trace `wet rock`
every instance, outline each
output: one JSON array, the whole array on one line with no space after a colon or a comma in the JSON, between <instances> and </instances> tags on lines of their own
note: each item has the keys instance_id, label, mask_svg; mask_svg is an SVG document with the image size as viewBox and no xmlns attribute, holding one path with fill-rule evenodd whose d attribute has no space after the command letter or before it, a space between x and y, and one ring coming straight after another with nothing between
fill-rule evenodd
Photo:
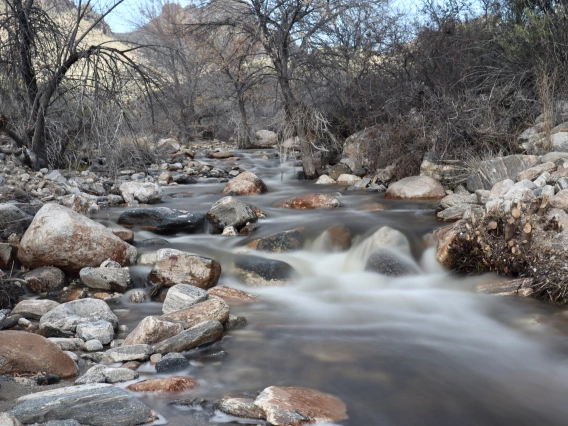
<instances>
[{"instance_id":1,"label":"wet rock","mask_svg":"<svg viewBox=\"0 0 568 426\"><path fill-rule=\"evenodd\" d=\"M239 235L239 233L236 228L232 226L228 226L223 229L222 234L224 236L235 236Z\"/></svg>"},{"instance_id":2,"label":"wet rock","mask_svg":"<svg viewBox=\"0 0 568 426\"><path fill-rule=\"evenodd\" d=\"M126 338L123 345L145 344L150 345L155 344L174 336L180 333L184 330L183 326L167 317L152 316L148 316L141 321L138 325Z\"/></svg>"},{"instance_id":3,"label":"wet rock","mask_svg":"<svg viewBox=\"0 0 568 426\"><path fill-rule=\"evenodd\" d=\"M78 324L76 328L76 333L78 337L85 341L94 340L100 341L102 345L109 344L113 340L114 334L114 330L113 326L110 322L103 320L93 322Z\"/></svg>"},{"instance_id":4,"label":"wet rock","mask_svg":"<svg viewBox=\"0 0 568 426\"><path fill-rule=\"evenodd\" d=\"M151 422L157 418L156 414L147 406L138 399L123 389L107 384L94 384L61 388L35 393L21 397L15 401L19 404L8 412L24 423L44 423L51 420L74 419L82 424L102 426L129 426L137 424L143 424Z\"/></svg>"},{"instance_id":5,"label":"wet rock","mask_svg":"<svg viewBox=\"0 0 568 426\"><path fill-rule=\"evenodd\" d=\"M192 327L207 321L218 321L223 324L229 317L229 307L224 300L215 296L210 296L208 299L189 308L171 313L167 316L175 320L182 321L187 324L187 326Z\"/></svg>"},{"instance_id":6,"label":"wet rock","mask_svg":"<svg viewBox=\"0 0 568 426\"><path fill-rule=\"evenodd\" d=\"M40 321L40 329L44 331L47 335L55 337L64 337L75 333L77 325L84 323L90 323L95 321L104 320L110 322L115 329L118 325L118 320L116 316L104 301L96 299L89 298L87 299L81 299L61 304L48 312L47 314L43 315Z\"/></svg>"},{"instance_id":7,"label":"wet rock","mask_svg":"<svg viewBox=\"0 0 568 426\"><path fill-rule=\"evenodd\" d=\"M385 194L385 198L400 199L437 199L444 198L446 194L444 189L440 183L434 179L426 176L413 176L402 179L390 185Z\"/></svg>"},{"instance_id":8,"label":"wet rock","mask_svg":"<svg viewBox=\"0 0 568 426\"><path fill-rule=\"evenodd\" d=\"M306 424L323 423L332 423L347 419L346 408L345 404L339 399L329 394L306 388L272 386L263 390L255 400L254 404L265 412L268 423L275 426L294 426Z\"/></svg>"},{"instance_id":9,"label":"wet rock","mask_svg":"<svg viewBox=\"0 0 568 426\"><path fill-rule=\"evenodd\" d=\"M75 385L80 385L98 383L109 383L111 384L124 382L137 379L139 377L139 373L130 369L124 368L110 368L104 365L99 364L92 367L81 377L75 381Z\"/></svg>"},{"instance_id":10,"label":"wet rock","mask_svg":"<svg viewBox=\"0 0 568 426\"><path fill-rule=\"evenodd\" d=\"M118 219L118 224L130 228L138 228L159 233L167 233L182 232L193 233L199 231L203 226L205 215L201 213L190 212L182 210L177 210L164 207L158 207L154 208L142 208L127 210L122 213ZM149 241L142 241L137 243L138 247L149 246ZM159 240L160 244L163 241L167 244L166 240Z\"/></svg>"},{"instance_id":11,"label":"wet rock","mask_svg":"<svg viewBox=\"0 0 568 426\"><path fill-rule=\"evenodd\" d=\"M440 202L441 207L445 209L456 206L460 206L466 204L478 204L477 194L459 194L455 193L445 196Z\"/></svg>"},{"instance_id":12,"label":"wet rock","mask_svg":"<svg viewBox=\"0 0 568 426\"><path fill-rule=\"evenodd\" d=\"M190 363L183 355L173 352L175 353L169 353L163 356L156 364L156 369L157 373L165 373L169 372L178 371L189 367Z\"/></svg>"},{"instance_id":13,"label":"wet rock","mask_svg":"<svg viewBox=\"0 0 568 426\"><path fill-rule=\"evenodd\" d=\"M240 278L246 283L253 286L264 286L281 285L287 282L294 272L293 268L287 263L282 261L255 256L240 256L235 259L235 267Z\"/></svg>"},{"instance_id":14,"label":"wet rock","mask_svg":"<svg viewBox=\"0 0 568 426\"><path fill-rule=\"evenodd\" d=\"M134 361L129 361L125 363L124 363L121 368L129 369L135 371L140 367L141 363L142 362Z\"/></svg>"},{"instance_id":15,"label":"wet rock","mask_svg":"<svg viewBox=\"0 0 568 426\"><path fill-rule=\"evenodd\" d=\"M139 382L127 386L127 389L137 392L178 392L192 389L198 385L198 382L194 379L190 377L172 376L173 377L151 379Z\"/></svg>"},{"instance_id":16,"label":"wet rock","mask_svg":"<svg viewBox=\"0 0 568 426\"><path fill-rule=\"evenodd\" d=\"M436 254L436 258L441 265L447 268L451 267L455 262L453 251L454 246L457 241L460 230L465 225L465 220L460 220L453 224L439 229L435 233L435 238L437 241Z\"/></svg>"},{"instance_id":17,"label":"wet rock","mask_svg":"<svg viewBox=\"0 0 568 426\"><path fill-rule=\"evenodd\" d=\"M304 239L300 231L301 230L291 230L282 232L256 240L250 243L248 246L257 250L274 253L289 252L299 250L303 247Z\"/></svg>"},{"instance_id":18,"label":"wet rock","mask_svg":"<svg viewBox=\"0 0 568 426\"><path fill-rule=\"evenodd\" d=\"M215 260L191 254L173 249L162 249L157 251L157 261L149 276L151 282L162 286L169 287L178 284L187 284L206 289L215 286L219 279L221 272L221 265Z\"/></svg>"},{"instance_id":19,"label":"wet rock","mask_svg":"<svg viewBox=\"0 0 568 426\"><path fill-rule=\"evenodd\" d=\"M161 200L163 192L158 184L147 182L143 183L139 182L128 182L121 185L119 189L122 196L126 203L130 203L135 200L145 204L151 204Z\"/></svg>"},{"instance_id":20,"label":"wet rock","mask_svg":"<svg viewBox=\"0 0 568 426\"><path fill-rule=\"evenodd\" d=\"M361 178L352 174L341 174L337 179L337 183L343 185L353 185L361 181Z\"/></svg>"},{"instance_id":21,"label":"wet rock","mask_svg":"<svg viewBox=\"0 0 568 426\"><path fill-rule=\"evenodd\" d=\"M51 266L47 266L38 268L24 274L22 278L25 282L25 286L31 293L39 293L54 292L62 289L66 284L66 277L63 271L58 268Z\"/></svg>"},{"instance_id":22,"label":"wet rock","mask_svg":"<svg viewBox=\"0 0 568 426\"><path fill-rule=\"evenodd\" d=\"M479 189L491 190L495 183L508 179L515 179L518 174L529 168L537 165L541 162L537 156L523 155L513 155L505 157L500 157L485 161L483 161L479 164L478 171L472 175L467 180L467 188L469 192L474 192Z\"/></svg>"},{"instance_id":23,"label":"wet rock","mask_svg":"<svg viewBox=\"0 0 568 426\"><path fill-rule=\"evenodd\" d=\"M248 323L246 317L242 316L229 315L229 317L225 323L223 325L225 330L229 331L230 330L243 327L247 325Z\"/></svg>"},{"instance_id":24,"label":"wet rock","mask_svg":"<svg viewBox=\"0 0 568 426\"><path fill-rule=\"evenodd\" d=\"M374 251L370 255L365 266L365 270L379 273L385 275L394 277L410 275L418 272L417 268L408 261L403 258L395 251L388 248L379 248Z\"/></svg>"},{"instance_id":25,"label":"wet rock","mask_svg":"<svg viewBox=\"0 0 568 426\"><path fill-rule=\"evenodd\" d=\"M220 322L216 321L208 321L190 328L179 334L163 341L157 344L152 348L154 352L164 354L172 352L181 352L213 342L219 338L223 332L223 328Z\"/></svg>"},{"instance_id":26,"label":"wet rock","mask_svg":"<svg viewBox=\"0 0 568 426\"><path fill-rule=\"evenodd\" d=\"M252 419L265 420L266 416L264 410L254 404L255 399L257 395L244 393L246 394L239 394L227 395L215 403L214 408L224 413L235 417Z\"/></svg>"},{"instance_id":27,"label":"wet rock","mask_svg":"<svg viewBox=\"0 0 568 426\"><path fill-rule=\"evenodd\" d=\"M77 368L75 363L58 347L47 339L39 335L26 332L14 331L0 331L0 375L6 374L13 375L36 374L41 372L49 374L55 374L63 378L74 377L77 373Z\"/></svg>"},{"instance_id":28,"label":"wet rock","mask_svg":"<svg viewBox=\"0 0 568 426\"><path fill-rule=\"evenodd\" d=\"M229 152L221 151L223 152L212 152L208 154L208 158L215 159L227 159L233 157L233 154Z\"/></svg>"},{"instance_id":29,"label":"wet rock","mask_svg":"<svg viewBox=\"0 0 568 426\"><path fill-rule=\"evenodd\" d=\"M338 199L329 194L317 193L313 193L311 194L306 194L291 198L274 204L274 207L279 208L304 209L327 209L341 207L342 205Z\"/></svg>"},{"instance_id":30,"label":"wet rock","mask_svg":"<svg viewBox=\"0 0 568 426\"><path fill-rule=\"evenodd\" d=\"M131 244L134 242L134 232L128 229L111 229L114 235L115 235L121 239L121 240Z\"/></svg>"},{"instance_id":31,"label":"wet rock","mask_svg":"<svg viewBox=\"0 0 568 426\"><path fill-rule=\"evenodd\" d=\"M85 342L85 350L88 352L95 352L102 351L103 349L103 345L99 340L93 339Z\"/></svg>"},{"instance_id":32,"label":"wet rock","mask_svg":"<svg viewBox=\"0 0 568 426\"><path fill-rule=\"evenodd\" d=\"M343 225L335 225L330 227L324 232L323 239L323 245L329 252L339 252L348 250L351 246L352 233L349 228Z\"/></svg>"},{"instance_id":33,"label":"wet rock","mask_svg":"<svg viewBox=\"0 0 568 426\"><path fill-rule=\"evenodd\" d=\"M48 312L58 306L60 304L51 300L23 300L16 305L12 311L11 315L20 315L24 318L29 319L39 319Z\"/></svg>"},{"instance_id":34,"label":"wet rock","mask_svg":"<svg viewBox=\"0 0 568 426\"><path fill-rule=\"evenodd\" d=\"M255 303L261 301L260 297L251 293L246 292L238 289L225 286L217 286L213 288L208 290L209 296L216 296L222 298L226 302L230 304L236 304Z\"/></svg>"},{"instance_id":35,"label":"wet rock","mask_svg":"<svg viewBox=\"0 0 568 426\"><path fill-rule=\"evenodd\" d=\"M234 197L224 197L215 203L207 213L207 220L211 223L214 233L218 233L222 232L224 228L231 226L239 229L248 223L252 223L258 221L258 216L250 205L241 201Z\"/></svg>"},{"instance_id":36,"label":"wet rock","mask_svg":"<svg viewBox=\"0 0 568 426\"><path fill-rule=\"evenodd\" d=\"M133 244L137 247L150 247L161 246L165 246L169 244L169 241L165 239L159 238L149 238L151 239L147 239L140 241L136 242ZM143 256L144 254L140 255Z\"/></svg>"},{"instance_id":37,"label":"wet rock","mask_svg":"<svg viewBox=\"0 0 568 426\"><path fill-rule=\"evenodd\" d=\"M89 267L81 269L80 273L80 277L83 283L90 288L122 293L130 287L131 283L130 273L128 268L123 268L115 262L105 262L98 268Z\"/></svg>"},{"instance_id":38,"label":"wet rock","mask_svg":"<svg viewBox=\"0 0 568 426\"><path fill-rule=\"evenodd\" d=\"M247 195L251 195L263 193L267 191L267 187L261 179L252 172L245 171L240 174L228 182L227 182L223 191L224 194Z\"/></svg>"},{"instance_id":39,"label":"wet rock","mask_svg":"<svg viewBox=\"0 0 568 426\"><path fill-rule=\"evenodd\" d=\"M329 176L327 175L323 175L319 177L315 183L316 184L333 184L337 183L336 181Z\"/></svg>"},{"instance_id":40,"label":"wet rock","mask_svg":"<svg viewBox=\"0 0 568 426\"><path fill-rule=\"evenodd\" d=\"M110 363L130 361L144 361L148 359L153 352L152 347L146 344L134 344L132 345L125 345L115 348L110 349L102 354L102 361Z\"/></svg>"},{"instance_id":41,"label":"wet rock","mask_svg":"<svg viewBox=\"0 0 568 426\"><path fill-rule=\"evenodd\" d=\"M30 268L36 268L44 266L55 266L69 272L77 272L84 267L91 266L97 266L109 258L123 265L135 264L137 253L136 249L119 239L106 227L64 207L56 204L46 204L37 214L21 240L18 252L18 257L22 264Z\"/></svg>"},{"instance_id":42,"label":"wet rock","mask_svg":"<svg viewBox=\"0 0 568 426\"><path fill-rule=\"evenodd\" d=\"M205 290L191 285L183 284L179 284L170 288L166 296L162 309L163 314L168 314L188 308L200 302L207 300L209 294Z\"/></svg>"}]
</instances>

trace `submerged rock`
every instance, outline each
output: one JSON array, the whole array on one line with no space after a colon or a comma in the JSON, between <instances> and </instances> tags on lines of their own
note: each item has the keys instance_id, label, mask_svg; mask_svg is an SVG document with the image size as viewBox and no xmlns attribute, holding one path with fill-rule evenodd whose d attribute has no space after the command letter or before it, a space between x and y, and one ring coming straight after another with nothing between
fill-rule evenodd
<instances>
[{"instance_id":1,"label":"submerged rock","mask_svg":"<svg viewBox=\"0 0 568 426\"><path fill-rule=\"evenodd\" d=\"M393 250L388 248L379 248L374 250L369 257L365 266L365 270L379 273L384 275L396 277L414 274L418 272L418 269L411 263L403 258Z\"/></svg>"},{"instance_id":2,"label":"submerged rock","mask_svg":"<svg viewBox=\"0 0 568 426\"><path fill-rule=\"evenodd\" d=\"M148 423L153 421L158 417L152 410L138 399L123 389L107 384L92 384L88 385L74 386L35 393L21 397L15 401L19 404L8 412L24 423L45 423L51 420L75 419L82 424L102 426L129 426Z\"/></svg>"},{"instance_id":3,"label":"submerged rock","mask_svg":"<svg viewBox=\"0 0 568 426\"><path fill-rule=\"evenodd\" d=\"M273 259L269 259L257 256L238 256L235 261L235 267L240 278L249 285L258 286L262 286L281 285L287 282L291 277L294 271L292 267L288 263Z\"/></svg>"},{"instance_id":4,"label":"submerged rock","mask_svg":"<svg viewBox=\"0 0 568 426\"><path fill-rule=\"evenodd\" d=\"M300 231L296 229L278 233L270 236L264 237L253 241L247 246L259 251L271 252L275 253L288 252L298 250L303 247L304 239Z\"/></svg>"},{"instance_id":5,"label":"submerged rock","mask_svg":"<svg viewBox=\"0 0 568 426\"><path fill-rule=\"evenodd\" d=\"M55 374L62 378L73 377L77 375L77 367L73 360L68 356L57 346L47 339L39 335L26 332L16 331L0 331L0 375L7 374L14 375L36 374L41 372L49 374Z\"/></svg>"},{"instance_id":6,"label":"submerged rock","mask_svg":"<svg viewBox=\"0 0 568 426\"><path fill-rule=\"evenodd\" d=\"M32 269L44 266L55 266L67 272L75 273L84 267L91 266L97 266L107 259L114 260L123 266L135 264L137 255L137 250L113 234L111 230L96 222L65 207L55 204L46 204L39 211L21 240L18 252L18 257L22 264Z\"/></svg>"},{"instance_id":7,"label":"submerged rock","mask_svg":"<svg viewBox=\"0 0 568 426\"><path fill-rule=\"evenodd\" d=\"M224 286L217 286L213 288L208 290L209 295L216 296L221 298L230 304L234 304L255 303L261 301L260 297L251 293L246 292L235 288Z\"/></svg>"},{"instance_id":8,"label":"submerged rock","mask_svg":"<svg viewBox=\"0 0 568 426\"><path fill-rule=\"evenodd\" d=\"M338 199L329 194L317 193L308 194L302 195L281 201L275 204L274 207L280 208L303 209L327 209L341 207L342 205Z\"/></svg>"},{"instance_id":9,"label":"submerged rock","mask_svg":"<svg viewBox=\"0 0 568 426\"><path fill-rule=\"evenodd\" d=\"M215 403L214 408L224 413L235 417L252 419L265 420L266 416L264 410L254 404L257 395L245 393L243 394L239 394L227 395Z\"/></svg>"},{"instance_id":10,"label":"submerged rock","mask_svg":"<svg viewBox=\"0 0 568 426\"><path fill-rule=\"evenodd\" d=\"M190 362L182 355L176 352L167 354L160 359L156 364L156 369L157 373L163 373L182 370L190 366Z\"/></svg>"},{"instance_id":11,"label":"submerged rock","mask_svg":"<svg viewBox=\"0 0 568 426\"><path fill-rule=\"evenodd\" d=\"M172 376L173 377L151 379L135 383L127 386L127 389L138 392L178 392L192 389L198 385L198 382L194 379L190 377Z\"/></svg>"}]
</instances>

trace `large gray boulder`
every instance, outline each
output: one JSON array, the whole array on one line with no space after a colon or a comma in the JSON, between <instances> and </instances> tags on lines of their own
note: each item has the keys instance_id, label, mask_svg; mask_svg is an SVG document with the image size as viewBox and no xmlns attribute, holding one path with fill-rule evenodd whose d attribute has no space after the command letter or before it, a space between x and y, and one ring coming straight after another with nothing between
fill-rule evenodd
<instances>
[{"instance_id":1,"label":"large gray boulder","mask_svg":"<svg viewBox=\"0 0 568 426\"><path fill-rule=\"evenodd\" d=\"M88 218L65 207L55 204L46 204L39 211L22 238L18 252L18 258L22 264L32 269L47 266L55 266L67 272L75 273L84 267L91 266L97 266L107 259L113 260L124 266L136 263L137 250L114 235L110 229Z\"/></svg>"},{"instance_id":2,"label":"large gray boulder","mask_svg":"<svg viewBox=\"0 0 568 426\"><path fill-rule=\"evenodd\" d=\"M473 174L469 176L466 182L467 188L469 192L474 192L481 189L490 190L498 182L508 179L516 180L517 175L523 171L537 165L541 162L537 156L529 155L510 155L512 156L500 157L489 160L483 161L479 164L478 170Z\"/></svg>"},{"instance_id":3,"label":"large gray boulder","mask_svg":"<svg viewBox=\"0 0 568 426\"><path fill-rule=\"evenodd\" d=\"M19 404L8 412L23 423L45 423L52 420L74 419L84 425L113 426L129 426L149 423L157 419L157 415L151 409L131 394L123 389L107 384L93 384L67 387L35 393L20 397L15 401Z\"/></svg>"},{"instance_id":4,"label":"large gray boulder","mask_svg":"<svg viewBox=\"0 0 568 426\"><path fill-rule=\"evenodd\" d=\"M237 198L229 196L230 197L225 197L216 202L207 213L206 217L211 224L214 233L221 233L225 227L234 226L237 230L249 223L257 222L258 217L250 205L237 199Z\"/></svg>"},{"instance_id":5,"label":"large gray boulder","mask_svg":"<svg viewBox=\"0 0 568 426\"><path fill-rule=\"evenodd\" d=\"M221 265L215 260L173 249L162 249L157 251L157 260L149 276L151 282L167 287L170 287L177 284L189 284L200 288L207 289L216 285L219 279L221 272Z\"/></svg>"},{"instance_id":6,"label":"large gray boulder","mask_svg":"<svg viewBox=\"0 0 568 426\"><path fill-rule=\"evenodd\" d=\"M55 337L64 337L72 335L76 332L77 325L84 323L90 323L101 320L109 321L115 329L118 325L118 319L107 304L103 300L88 298L76 300L59 305L41 317L40 324L40 329L45 331L49 335Z\"/></svg>"},{"instance_id":7,"label":"large gray boulder","mask_svg":"<svg viewBox=\"0 0 568 426\"><path fill-rule=\"evenodd\" d=\"M153 208L141 208L128 210L122 213L118 219L118 224L122 225L129 228L139 228L150 231L160 233L186 232L191 233L195 232L201 229L203 225L205 217L204 213L197 213L163 207L157 207Z\"/></svg>"},{"instance_id":8,"label":"large gray boulder","mask_svg":"<svg viewBox=\"0 0 568 426\"><path fill-rule=\"evenodd\" d=\"M207 300L208 296L207 291L195 286L184 284L179 284L172 287L167 294L162 307L162 311L165 315L188 308L200 302Z\"/></svg>"},{"instance_id":9,"label":"large gray boulder","mask_svg":"<svg viewBox=\"0 0 568 426\"><path fill-rule=\"evenodd\" d=\"M118 263L110 261L112 262L103 262L102 267L95 268L89 267L81 269L80 273L80 277L83 283L87 286L94 289L117 292L124 292L130 287L131 281L130 273L128 268L122 268Z\"/></svg>"}]
</instances>

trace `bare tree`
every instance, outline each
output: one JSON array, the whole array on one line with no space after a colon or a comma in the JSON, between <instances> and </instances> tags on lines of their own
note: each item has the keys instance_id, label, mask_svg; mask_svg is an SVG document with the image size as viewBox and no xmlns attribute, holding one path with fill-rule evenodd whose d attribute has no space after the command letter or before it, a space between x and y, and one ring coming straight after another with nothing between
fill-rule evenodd
<instances>
[{"instance_id":1,"label":"bare tree","mask_svg":"<svg viewBox=\"0 0 568 426\"><path fill-rule=\"evenodd\" d=\"M99 30L105 26L104 19L124 0L113 0L110 4L96 3L90 0L78 0L78 4L68 3L41 3L37 0L4 0L0 16L0 64L2 89L0 93L8 97L19 102L21 120L9 111L4 112L4 128L18 145L27 147L30 162L35 163L34 156L40 161L33 166L48 165L48 152L57 142L55 132L50 129L50 111L56 105L65 105L66 103L89 98L95 103L110 100L119 103L126 102L125 93L141 89L147 93L151 92L153 85L149 69L139 63L135 52L144 46L131 43L119 43L109 38L100 39L94 38L95 29ZM66 150L68 143L59 140L61 151ZM62 7L64 13L51 13Z\"/></svg>"}]
</instances>

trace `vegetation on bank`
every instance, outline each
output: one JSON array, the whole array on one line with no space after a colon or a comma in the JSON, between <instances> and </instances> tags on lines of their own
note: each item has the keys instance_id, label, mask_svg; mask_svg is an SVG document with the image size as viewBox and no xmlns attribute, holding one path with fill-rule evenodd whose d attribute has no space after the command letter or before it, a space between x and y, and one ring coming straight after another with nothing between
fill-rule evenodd
<instances>
[{"instance_id":1,"label":"vegetation on bank","mask_svg":"<svg viewBox=\"0 0 568 426\"><path fill-rule=\"evenodd\" d=\"M38 168L43 165L75 167L84 160L104 156L110 164L122 164L130 158L143 163L151 160L147 142L171 135L183 142L204 137L233 138L240 147L252 146L255 130L266 129L277 131L281 142L297 137L307 178L340 152L342 140L357 131L373 127L373 137L363 146L368 169L396 164L398 177L417 173L425 152L440 159L470 159L522 151L515 139L543 111L547 122L553 122L555 100L567 98L568 6L561 1L520 0L464 2L456 0L439 3L424 1L418 13L401 11L388 4L364 0L330 0L326 2L286 0L216 0L183 6L165 1L146 5L140 25L133 33L113 35L103 20L122 0L106 5L88 0L74 3L63 0L3 0L0 6L0 128L3 137L25 148L25 160Z\"/></svg>"}]
</instances>

